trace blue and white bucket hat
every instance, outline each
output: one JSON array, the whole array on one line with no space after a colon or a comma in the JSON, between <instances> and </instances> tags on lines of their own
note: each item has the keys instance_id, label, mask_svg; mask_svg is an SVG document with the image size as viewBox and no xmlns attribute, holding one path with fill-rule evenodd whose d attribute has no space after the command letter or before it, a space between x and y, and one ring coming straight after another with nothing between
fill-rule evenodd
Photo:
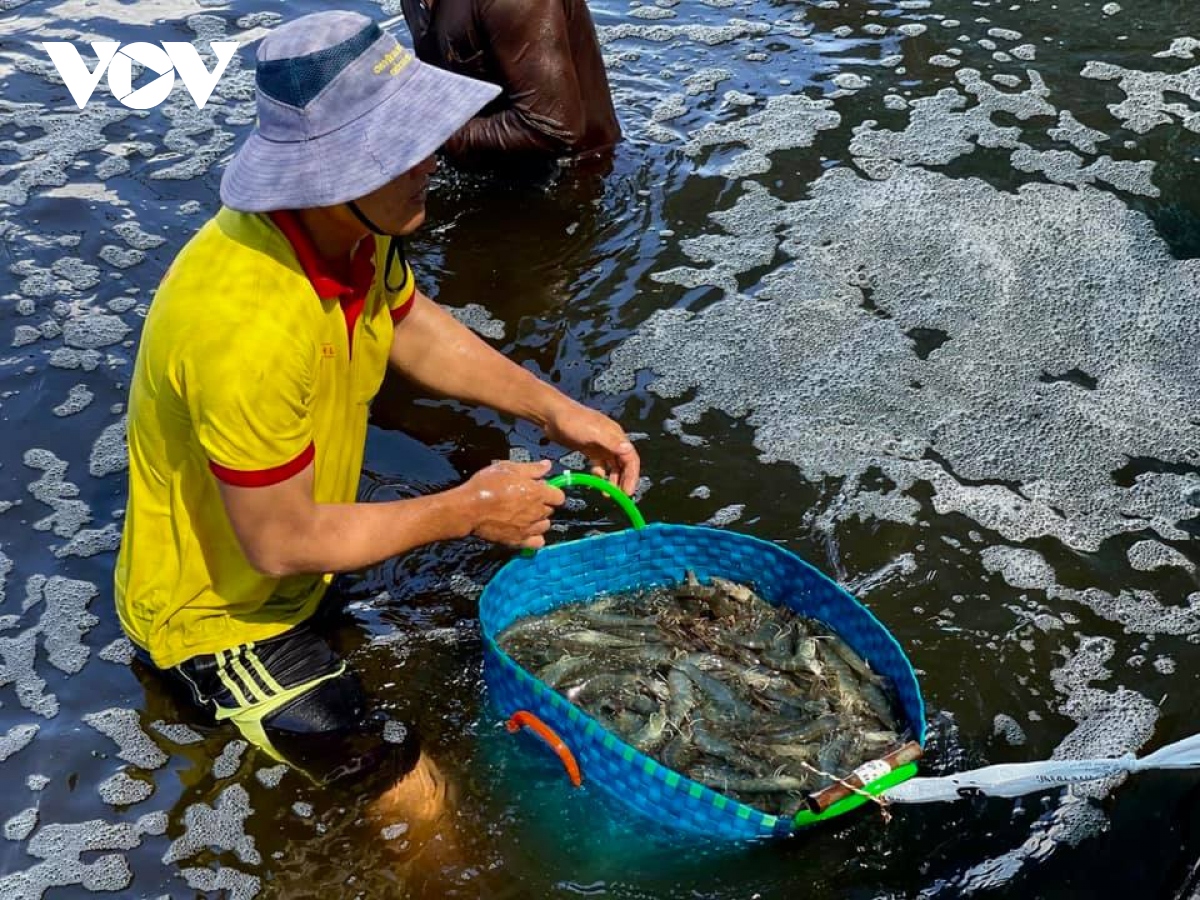
<instances>
[{"instance_id":1,"label":"blue and white bucket hat","mask_svg":"<svg viewBox=\"0 0 1200 900\"><path fill-rule=\"evenodd\" d=\"M337 205L363 197L422 162L500 92L498 86L454 74L423 63L368 17L354 12L328 11L303 16L277 28L261 42L256 58L257 126L225 169L220 188L221 201L227 206L247 213Z\"/></svg>"}]
</instances>

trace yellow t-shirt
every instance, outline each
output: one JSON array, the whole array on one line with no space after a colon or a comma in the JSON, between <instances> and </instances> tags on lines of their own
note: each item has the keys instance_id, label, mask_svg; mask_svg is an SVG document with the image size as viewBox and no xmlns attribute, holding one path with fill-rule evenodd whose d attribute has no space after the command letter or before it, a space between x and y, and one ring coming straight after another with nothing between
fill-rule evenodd
<instances>
[{"instance_id":1,"label":"yellow t-shirt","mask_svg":"<svg viewBox=\"0 0 1200 900\"><path fill-rule=\"evenodd\" d=\"M245 558L227 517L216 479L243 486L275 484L314 464L316 503L343 503L355 501L366 438L368 407L384 377L395 323L412 307L413 275L402 259L392 273L383 273L389 242L384 238L364 239L354 258L349 286L330 275L292 214L255 215L223 209L184 246L159 287L146 320L130 390L128 423L129 487L123 538L115 572L116 605L123 629L161 667L279 634L313 614L332 576L317 574L274 579L255 570Z\"/></svg>"}]
</instances>

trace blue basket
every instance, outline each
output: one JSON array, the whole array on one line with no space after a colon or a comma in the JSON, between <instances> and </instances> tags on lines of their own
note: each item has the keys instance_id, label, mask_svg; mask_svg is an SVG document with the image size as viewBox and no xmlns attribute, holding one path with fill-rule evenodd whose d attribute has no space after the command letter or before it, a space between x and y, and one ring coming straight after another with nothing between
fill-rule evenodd
<instances>
[{"instance_id":1,"label":"blue basket","mask_svg":"<svg viewBox=\"0 0 1200 900\"><path fill-rule=\"evenodd\" d=\"M516 620L603 595L679 583L690 568L704 582L714 575L750 585L766 600L822 622L841 637L880 674L891 679L908 725L922 747L925 741L924 707L917 678L902 648L876 617L838 584L790 552L766 541L722 529L665 524L643 525L634 508L634 528L559 544L508 562L485 587L479 603L485 650L485 677L491 699L512 730L528 724L555 748L575 781L586 780L633 809L670 828L715 838L743 839L785 835L858 807L868 799L853 793L817 815L804 808L793 819L766 814L705 787L664 766L630 746L581 709L516 663L496 642L497 635ZM915 775L916 765L911 762L864 786L865 793L877 794ZM555 480L561 487L591 480L576 474Z\"/></svg>"}]
</instances>

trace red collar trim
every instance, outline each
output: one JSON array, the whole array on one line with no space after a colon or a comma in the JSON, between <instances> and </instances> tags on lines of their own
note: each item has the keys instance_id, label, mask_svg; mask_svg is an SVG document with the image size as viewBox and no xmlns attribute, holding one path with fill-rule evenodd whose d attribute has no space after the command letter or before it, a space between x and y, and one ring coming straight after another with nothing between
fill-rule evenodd
<instances>
[{"instance_id":1,"label":"red collar trim","mask_svg":"<svg viewBox=\"0 0 1200 900\"><path fill-rule=\"evenodd\" d=\"M317 251L295 212L288 210L268 212L268 216L289 242L303 271L321 300L337 299L343 303L364 297L370 289L374 276L374 240L369 236L360 242L351 264L351 283L347 284L331 272L328 263Z\"/></svg>"}]
</instances>

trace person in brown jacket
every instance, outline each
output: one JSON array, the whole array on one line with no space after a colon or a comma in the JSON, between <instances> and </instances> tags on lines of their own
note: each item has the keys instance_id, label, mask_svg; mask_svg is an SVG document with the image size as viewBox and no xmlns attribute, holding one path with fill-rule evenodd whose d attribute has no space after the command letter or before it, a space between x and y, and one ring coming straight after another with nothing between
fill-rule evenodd
<instances>
[{"instance_id":1,"label":"person in brown jacket","mask_svg":"<svg viewBox=\"0 0 1200 900\"><path fill-rule=\"evenodd\" d=\"M451 161L469 164L494 162L504 158L554 158L583 156L614 146L621 136L595 29L585 0L401 0L418 59L438 67L501 86L502 93L456 133L442 148Z\"/></svg>"}]
</instances>

